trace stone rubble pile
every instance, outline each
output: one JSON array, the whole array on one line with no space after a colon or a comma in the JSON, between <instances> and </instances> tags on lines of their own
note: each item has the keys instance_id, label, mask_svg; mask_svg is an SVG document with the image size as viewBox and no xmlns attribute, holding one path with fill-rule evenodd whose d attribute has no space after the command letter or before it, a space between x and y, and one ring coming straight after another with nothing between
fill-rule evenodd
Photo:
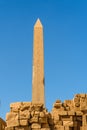
<instances>
[{"instance_id":1,"label":"stone rubble pile","mask_svg":"<svg viewBox=\"0 0 87 130\"><path fill-rule=\"evenodd\" d=\"M73 100L66 100L63 102L62 102L59 100L58 100L55 102L52 110L50 114L43 105L44 104L33 104L30 102L19 102L10 104L10 111L11 112L7 113L6 118L7 128L6 126L5 130L87 130L87 94L76 94Z\"/></svg>"},{"instance_id":2,"label":"stone rubble pile","mask_svg":"<svg viewBox=\"0 0 87 130\"><path fill-rule=\"evenodd\" d=\"M63 104L60 100L57 100L54 104L51 114L52 114L52 116L54 123L54 129L57 130L87 130L87 94L76 94L73 100L65 100Z\"/></svg>"},{"instance_id":3,"label":"stone rubble pile","mask_svg":"<svg viewBox=\"0 0 87 130\"><path fill-rule=\"evenodd\" d=\"M44 108L43 104L33 104L30 102L16 102L18 103L14 103L10 104L10 111L11 112L7 113L6 118L7 128L6 126L5 130L50 130L50 127L52 124L50 120L51 118L50 112L49 114L45 108Z\"/></svg>"}]
</instances>

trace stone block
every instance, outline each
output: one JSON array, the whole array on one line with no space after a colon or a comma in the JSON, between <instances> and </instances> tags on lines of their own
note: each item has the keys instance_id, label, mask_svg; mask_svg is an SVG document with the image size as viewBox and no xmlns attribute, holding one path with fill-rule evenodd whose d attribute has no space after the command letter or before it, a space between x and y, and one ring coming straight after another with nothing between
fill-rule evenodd
<instances>
[{"instance_id":1,"label":"stone block","mask_svg":"<svg viewBox=\"0 0 87 130\"><path fill-rule=\"evenodd\" d=\"M27 110L23 111L20 111L20 114L19 119L30 119L30 112Z\"/></svg>"},{"instance_id":2,"label":"stone block","mask_svg":"<svg viewBox=\"0 0 87 130\"><path fill-rule=\"evenodd\" d=\"M87 130L87 126L83 126L79 129L83 130Z\"/></svg>"},{"instance_id":3,"label":"stone block","mask_svg":"<svg viewBox=\"0 0 87 130\"><path fill-rule=\"evenodd\" d=\"M82 118L82 124L83 126L87 126L87 115L83 115Z\"/></svg>"},{"instance_id":4,"label":"stone block","mask_svg":"<svg viewBox=\"0 0 87 130\"><path fill-rule=\"evenodd\" d=\"M31 126L32 129L40 129L41 128L41 124L37 123L33 123Z\"/></svg>"},{"instance_id":5,"label":"stone block","mask_svg":"<svg viewBox=\"0 0 87 130\"><path fill-rule=\"evenodd\" d=\"M31 130L30 126L23 126L25 127L21 126L23 127L20 126L19 127L15 127L15 130Z\"/></svg>"},{"instance_id":6,"label":"stone block","mask_svg":"<svg viewBox=\"0 0 87 130\"><path fill-rule=\"evenodd\" d=\"M73 111L68 111L68 115L70 115L74 116L75 114L75 112Z\"/></svg>"},{"instance_id":7,"label":"stone block","mask_svg":"<svg viewBox=\"0 0 87 130\"><path fill-rule=\"evenodd\" d=\"M11 111L15 112L19 112L17 111L19 110L21 106L21 102L17 102L15 103L11 103L10 106Z\"/></svg>"},{"instance_id":8,"label":"stone block","mask_svg":"<svg viewBox=\"0 0 87 130\"><path fill-rule=\"evenodd\" d=\"M40 112L39 111L35 111L34 115L39 117L40 116Z\"/></svg>"},{"instance_id":9,"label":"stone block","mask_svg":"<svg viewBox=\"0 0 87 130\"><path fill-rule=\"evenodd\" d=\"M41 118L45 117L45 113L44 112L40 112L40 116Z\"/></svg>"},{"instance_id":10,"label":"stone block","mask_svg":"<svg viewBox=\"0 0 87 130\"><path fill-rule=\"evenodd\" d=\"M5 127L5 130L14 130L14 127Z\"/></svg>"},{"instance_id":11,"label":"stone block","mask_svg":"<svg viewBox=\"0 0 87 130\"><path fill-rule=\"evenodd\" d=\"M58 109L61 108L62 104L61 101L60 103L56 103L55 102L54 107Z\"/></svg>"},{"instance_id":12,"label":"stone block","mask_svg":"<svg viewBox=\"0 0 87 130\"><path fill-rule=\"evenodd\" d=\"M82 116L83 114L83 112L79 111L74 112L76 113L76 116Z\"/></svg>"},{"instance_id":13,"label":"stone block","mask_svg":"<svg viewBox=\"0 0 87 130\"><path fill-rule=\"evenodd\" d=\"M26 119L27 120L22 119L24 120L19 120L20 127L21 126L28 126L28 120Z\"/></svg>"},{"instance_id":14,"label":"stone block","mask_svg":"<svg viewBox=\"0 0 87 130\"><path fill-rule=\"evenodd\" d=\"M57 125L55 127L54 125L54 130L65 130L64 127L65 126L61 126Z\"/></svg>"},{"instance_id":15,"label":"stone block","mask_svg":"<svg viewBox=\"0 0 87 130\"><path fill-rule=\"evenodd\" d=\"M69 126L65 126L65 129L63 130L70 130Z\"/></svg>"},{"instance_id":16,"label":"stone block","mask_svg":"<svg viewBox=\"0 0 87 130\"><path fill-rule=\"evenodd\" d=\"M19 126L18 114L17 113L9 112L11 113L7 113L6 118L7 127L10 127Z\"/></svg>"},{"instance_id":17,"label":"stone block","mask_svg":"<svg viewBox=\"0 0 87 130\"><path fill-rule=\"evenodd\" d=\"M86 96L86 94L82 93L80 95L81 99L82 97L85 98Z\"/></svg>"},{"instance_id":18,"label":"stone block","mask_svg":"<svg viewBox=\"0 0 87 130\"><path fill-rule=\"evenodd\" d=\"M54 123L52 118L49 118L48 120L48 124L51 125L55 124Z\"/></svg>"},{"instance_id":19,"label":"stone block","mask_svg":"<svg viewBox=\"0 0 87 130\"><path fill-rule=\"evenodd\" d=\"M49 124L45 123L47 124L41 124L41 128L49 128Z\"/></svg>"},{"instance_id":20,"label":"stone block","mask_svg":"<svg viewBox=\"0 0 87 130\"><path fill-rule=\"evenodd\" d=\"M42 129L36 128L32 128L32 130L40 130Z\"/></svg>"},{"instance_id":21,"label":"stone block","mask_svg":"<svg viewBox=\"0 0 87 130\"><path fill-rule=\"evenodd\" d=\"M63 116L68 114L67 111L58 111L58 115L63 115Z\"/></svg>"},{"instance_id":22,"label":"stone block","mask_svg":"<svg viewBox=\"0 0 87 130\"><path fill-rule=\"evenodd\" d=\"M18 113L10 112L6 114L6 121L11 120L13 118L18 119Z\"/></svg>"},{"instance_id":23,"label":"stone block","mask_svg":"<svg viewBox=\"0 0 87 130\"><path fill-rule=\"evenodd\" d=\"M73 125L73 121L63 121L63 126L67 126L66 127L68 126L73 127L74 123Z\"/></svg>"},{"instance_id":24,"label":"stone block","mask_svg":"<svg viewBox=\"0 0 87 130\"><path fill-rule=\"evenodd\" d=\"M73 116L62 116L61 119L63 121L73 121Z\"/></svg>"},{"instance_id":25,"label":"stone block","mask_svg":"<svg viewBox=\"0 0 87 130\"><path fill-rule=\"evenodd\" d=\"M31 102L22 102L21 108L20 109L21 111L28 110L29 110L30 106L31 106Z\"/></svg>"},{"instance_id":26,"label":"stone block","mask_svg":"<svg viewBox=\"0 0 87 130\"><path fill-rule=\"evenodd\" d=\"M38 123L39 119L38 121L38 117L33 117L28 121L31 123Z\"/></svg>"},{"instance_id":27,"label":"stone block","mask_svg":"<svg viewBox=\"0 0 87 130\"><path fill-rule=\"evenodd\" d=\"M39 118L39 123L48 123L47 118L45 117L41 118Z\"/></svg>"},{"instance_id":28,"label":"stone block","mask_svg":"<svg viewBox=\"0 0 87 130\"><path fill-rule=\"evenodd\" d=\"M50 128L42 128L39 130L50 130Z\"/></svg>"}]
</instances>

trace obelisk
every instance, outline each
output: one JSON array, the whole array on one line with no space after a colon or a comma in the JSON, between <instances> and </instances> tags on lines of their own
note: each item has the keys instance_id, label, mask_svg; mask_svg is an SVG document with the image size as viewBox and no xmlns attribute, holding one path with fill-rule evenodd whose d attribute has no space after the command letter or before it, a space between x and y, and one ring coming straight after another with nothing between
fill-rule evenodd
<instances>
[{"instance_id":1,"label":"obelisk","mask_svg":"<svg viewBox=\"0 0 87 130\"><path fill-rule=\"evenodd\" d=\"M34 27L34 32L33 47L33 66L32 81L32 103L36 104L38 103L42 103L45 107L45 103L44 88L44 81L45 83L44 78L44 54L43 39L43 27L39 19L38 19L35 24Z\"/></svg>"}]
</instances>

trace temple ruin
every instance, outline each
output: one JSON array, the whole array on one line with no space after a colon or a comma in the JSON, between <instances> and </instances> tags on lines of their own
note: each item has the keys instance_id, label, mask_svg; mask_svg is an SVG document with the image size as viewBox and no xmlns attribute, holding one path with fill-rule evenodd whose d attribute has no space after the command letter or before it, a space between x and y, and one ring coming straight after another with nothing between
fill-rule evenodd
<instances>
[{"instance_id":1,"label":"temple ruin","mask_svg":"<svg viewBox=\"0 0 87 130\"><path fill-rule=\"evenodd\" d=\"M0 130L86 130L87 128L87 94L76 94L72 100L65 100L63 103L62 101L57 99L53 105L52 111L50 112L48 112L45 106L44 81L44 56L43 37L43 27L39 19L38 19L34 27L33 54L33 67L32 72L33 70L32 79L32 101L30 102L21 102L11 103L10 106L10 113L9 111L6 115L6 123L3 128L1 127L0 126Z\"/></svg>"}]
</instances>

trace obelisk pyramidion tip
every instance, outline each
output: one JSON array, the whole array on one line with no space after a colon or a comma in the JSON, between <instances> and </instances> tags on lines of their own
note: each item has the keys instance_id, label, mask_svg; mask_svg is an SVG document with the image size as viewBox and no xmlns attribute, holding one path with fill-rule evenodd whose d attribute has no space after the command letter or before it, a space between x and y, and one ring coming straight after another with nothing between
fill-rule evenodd
<instances>
[{"instance_id":1,"label":"obelisk pyramidion tip","mask_svg":"<svg viewBox=\"0 0 87 130\"><path fill-rule=\"evenodd\" d=\"M41 22L39 18L38 18L34 26L35 27L43 27Z\"/></svg>"}]
</instances>

